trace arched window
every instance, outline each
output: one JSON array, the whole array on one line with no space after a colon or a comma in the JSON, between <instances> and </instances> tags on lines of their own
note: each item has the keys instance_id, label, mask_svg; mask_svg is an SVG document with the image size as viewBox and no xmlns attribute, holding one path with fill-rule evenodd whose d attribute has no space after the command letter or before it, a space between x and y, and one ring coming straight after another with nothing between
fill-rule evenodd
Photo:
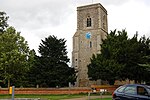
<instances>
[{"instance_id":1,"label":"arched window","mask_svg":"<svg viewBox=\"0 0 150 100\"><path fill-rule=\"evenodd\" d=\"M91 27L91 20L90 16L88 16L87 21L87 27Z\"/></svg>"}]
</instances>

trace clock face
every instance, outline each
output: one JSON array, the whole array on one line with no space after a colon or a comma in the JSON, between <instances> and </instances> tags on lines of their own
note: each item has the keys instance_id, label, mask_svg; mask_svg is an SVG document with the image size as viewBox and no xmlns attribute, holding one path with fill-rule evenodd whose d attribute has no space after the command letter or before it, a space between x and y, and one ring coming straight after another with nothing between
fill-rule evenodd
<instances>
[{"instance_id":1,"label":"clock face","mask_svg":"<svg viewBox=\"0 0 150 100\"><path fill-rule=\"evenodd\" d=\"M91 33L89 32L87 32L85 36L86 36L86 39L90 39L91 37Z\"/></svg>"}]
</instances>

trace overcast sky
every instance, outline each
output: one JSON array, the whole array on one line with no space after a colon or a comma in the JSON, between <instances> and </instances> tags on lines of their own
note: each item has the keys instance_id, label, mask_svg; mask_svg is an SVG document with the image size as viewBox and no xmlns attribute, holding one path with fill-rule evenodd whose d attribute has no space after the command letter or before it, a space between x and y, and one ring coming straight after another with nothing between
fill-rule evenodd
<instances>
[{"instance_id":1,"label":"overcast sky","mask_svg":"<svg viewBox=\"0 0 150 100\"><path fill-rule=\"evenodd\" d=\"M72 46L72 38L75 32L76 32L77 24L77 14L76 10L77 6L88 5L88 4L97 3L101 3L106 9L108 13L108 26L109 32L115 29L119 30L126 29L127 32L129 37L133 37L137 30L140 37L144 35L149 38L150 34L150 0L0 0L0 11L2 11L6 12L9 17L10 17L8 22L10 26L14 26L17 31L21 32L21 35L26 38L24 39L28 42L30 49L35 49L36 53L38 50L39 45L41 41L41 40L46 38L50 35L54 35L58 37L58 39L63 38L65 38L68 52L69 58L71 58Z\"/></svg>"}]
</instances>

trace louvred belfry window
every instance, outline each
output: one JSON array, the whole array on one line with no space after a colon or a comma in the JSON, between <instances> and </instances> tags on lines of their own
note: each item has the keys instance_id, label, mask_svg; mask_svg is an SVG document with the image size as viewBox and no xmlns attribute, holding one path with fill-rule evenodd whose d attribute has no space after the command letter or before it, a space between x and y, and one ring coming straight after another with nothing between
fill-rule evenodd
<instances>
[{"instance_id":1,"label":"louvred belfry window","mask_svg":"<svg viewBox=\"0 0 150 100\"><path fill-rule=\"evenodd\" d=\"M90 16L88 16L87 21L87 27L91 27L91 20Z\"/></svg>"}]
</instances>

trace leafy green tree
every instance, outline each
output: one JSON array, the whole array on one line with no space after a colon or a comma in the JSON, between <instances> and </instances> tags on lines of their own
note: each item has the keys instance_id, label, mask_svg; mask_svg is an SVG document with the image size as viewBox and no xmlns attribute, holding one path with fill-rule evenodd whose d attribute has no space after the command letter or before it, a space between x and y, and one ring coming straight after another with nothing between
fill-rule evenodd
<instances>
[{"instance_id":1,"label":"leafy green tree","mask_svg":"<svg viewBox=\"0 0 150 100\"><path fill-rule=\"evenodd\" d=\"M8 82L8 87L15 84L15 85L23 83L22 81L24 77L24 75L29 68L30 67L32 66L31 62L33 59L33 55L32 51L30 51L27 43L23 37L21 35L20 37L20 32L16 32L15 28L11 27L8 27L7 21L9 17L7 16L5 12L0 12L0 81L1 79L3 83L7 84L6 81Z\"/></svg>"},{"instance_id":2,"label":"leafy green tree","mask_svg":"<svg viewBox=\"0 0 150 100\"><path fill-rule=\"evenodd\" d=\"M28 58L28 62L27 60L28 65L26 66L28 66L28 70L26 70L21 78L16 80L15 81L16 85L15 83L16 88L17 86L26 87L33 87L33 86L30 82L29 80L30 78L31 69L33 69L35 65L36 61L36 52L34 50L30 50L29 53ZM34 77L34 76L33 75L33 77ZM13 79L13 81L14 81L14 80Z\"/></svg>"},{"instance_id":3,"label":"leafy green tree","mask_svg":"<svg viewBox=\"0 0 150 100\"><path fill-rule=\"evenodd\" d=\"M34 58L33 50L30 51L28 46L27 41L25 41L24 37L20 36L20 32L18 32L12 27L8 27L7 21L9 17L7 16L5 12L0 12L0 80L2 80L2 82L8 85L9 88L10 84L12 85L15 85L20 84L25 77L25 74L33 64ZM8 84L6 82L7 80Z\"/></svg>"},{"instance_id":4,"label":"leafy green tree","mask_svg":"<svg viewBox=\"0 0 150 100\"><path fill-rule=\"evenodd\" d=\"M11 83L11 85L15 85L16 84L16 80L21 80L24 76L24 75L29 68L30 66L28 61L31 60L32 56L27 43L23 37L22 36L21 37L19 32L15 32L17 31L12 27L8 27L4 32L0 34L0 66L0 70L1 74L0 74L3 79L3 80L8 81L8 87L9 87Z\"/></svg>"},{"instance_id":5,"label":"leafy green tree","mask_svg":"<svg viewBox=\"0 0 150 100\"><path fill-rule=\"evenodd\" d=\"M8 25L7 23L8 17L8 15L7 17L5 12L1 12L0 10L0 34L3 32ZM4 85L1 83L4 83L4 79L3 81L1 76L0 74L0 84L1 82L0 86Z\"/></svg>"},{"instance_id":6,"label":"leafy green tree","mask_svg":"<svg viewBox=\"0 0 150 100\"><path fill-rule=\"evenodd\" d=\"M49 87L64 86L68 86L68 82L74 82L75 80L75 74L74 69L69 67L67 63L69 62L69 59L67 55L66 47L65 43L67 42L63 39L56 39L58 38L54 36L50 36L47 38L44 39L46 40L42 40L42 42L39 47L39 53L42 55L38 58L37 58L39 62L38 63L36 69L38 69L38 71L39 75L35 77L39 80L40 85Z\"/></svg>"}]
</instances>

